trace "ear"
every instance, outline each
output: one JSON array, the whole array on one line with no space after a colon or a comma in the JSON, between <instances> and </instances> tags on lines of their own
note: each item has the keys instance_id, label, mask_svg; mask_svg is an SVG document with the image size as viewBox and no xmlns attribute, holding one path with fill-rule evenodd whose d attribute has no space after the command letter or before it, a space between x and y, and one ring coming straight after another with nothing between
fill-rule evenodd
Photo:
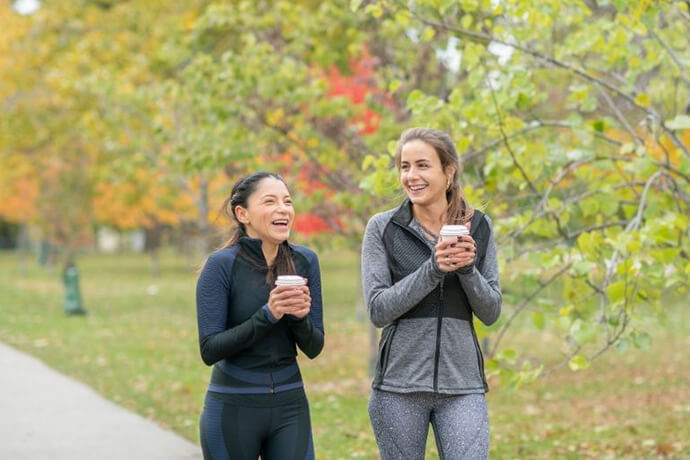
<instances>
[{"instance_id":1,"label":"ear","mask_svg":"<svg viewBox=\"0 0 690 460\"><path fill-rule=\"evenodd\" d=\"M449 189L451 184L453 180L453 178L457 170L455 166L450 165L446 168L445 173L447 178L446 187L447 191Z\"/></svg>"},{"instance_id":2,"label":"ear","mask_svg":"<svg viewBox=\"0 0 690 460\"><path fill-rule=\"evenodd\" d=\"M445 173L449 181L452 180L457 171L457 170L456 166L452 165L448 165L445 169Z\"/></svg>"},{"instance_id":3,"label":"ear","mask_svg":"<svg viewBox=\"0 0 690 460\"><path fill-rule=\"evenodd\" d=\"M240 223L245 224L245 225L249 223L249 219L248 212L246 209L239 205L234 208L235 215Z\"/></svg>"}]
</instances>

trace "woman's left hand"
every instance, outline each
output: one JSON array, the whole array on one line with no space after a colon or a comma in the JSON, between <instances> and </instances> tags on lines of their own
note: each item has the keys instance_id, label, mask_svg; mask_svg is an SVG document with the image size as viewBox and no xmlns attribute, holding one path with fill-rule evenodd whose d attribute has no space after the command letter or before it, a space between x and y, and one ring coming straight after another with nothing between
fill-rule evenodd
<instances>
[{"instance_id":1,"label":"woman's left hand","mask_svg":"<svg viewBox=\"0 0 690 460\"><path fill-rule=\"evenodd\" d=\"M295 317L300 319L305 317L309 314L311 306L311 298L309 288L305 286L300 287L302 295L302 302L294 305L292 311L289 312L289 314Z\"/></svg>"},{"instance_id":2,"label":"woman's left hand","mask_svg":"<svg viewBox=\"0 0 690 460\"><path fill-rule=\"evenodd\" d=\"M460 268L473 264L476 256L476 244L473 238L469 235L458 236L458 242L449 245L441 243L437 246L437 261L443 272L455 271Z\"/></svg>"}]
</instances>

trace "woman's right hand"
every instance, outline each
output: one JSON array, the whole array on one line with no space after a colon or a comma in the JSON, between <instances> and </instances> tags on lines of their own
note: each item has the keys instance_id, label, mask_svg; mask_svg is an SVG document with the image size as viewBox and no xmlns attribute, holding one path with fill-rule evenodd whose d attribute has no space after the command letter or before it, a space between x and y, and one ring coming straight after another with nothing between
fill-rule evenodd
<instances>
[{"instance_id":1,"label":"woman's right hand","mask_svg":"<svg viewBox=\"0 0 690 460\"><path fill-rule=\"evenodd\" d=\"M268 303L268 307L271 313L276 320L280 319L286 314L290 314L303 311L310 308L311 304L311 298L308 286L276 286L270 293Z\"/></svg>"},{"instance_id":2,"label":"woman's right hand","mask_svg":"<svg viewBox=\"0 0 690 460\"><path fill-rule=\"evenodd\" d=\"M438 242L435 248L435 255L436 261L441 271L447 273L455 271L473 262L476 254L476 247L473 239L468 235L460 237L455 241L451 239Z\"/></svg>"}]
</instances>

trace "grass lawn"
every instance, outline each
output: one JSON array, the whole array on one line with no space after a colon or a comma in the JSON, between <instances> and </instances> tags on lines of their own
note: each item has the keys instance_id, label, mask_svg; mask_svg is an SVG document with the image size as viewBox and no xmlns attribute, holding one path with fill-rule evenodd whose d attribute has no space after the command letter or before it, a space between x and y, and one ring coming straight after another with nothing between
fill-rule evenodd
<instances>
[{"instance_id":1,"label":"grass lawn","mask_svg":"<svg viewBox=\"0 0 690 460\"><path fill-rule=\"evenodd\" d=\"M84 255L80 260L82 294L89 314L84 317L66 317L63 312L62 291L58 271L37 267L33 259L21 263L17 253L0 253L0 341L33 354L51 366L90 385L104 396L149 418L196 442L198 438L197 423L209 374L198 353L194 299L195 273L170 251L161 257L162 277L151 277L147 258L138 254ZM488 395L492 428L492 459L671 458L690 458L690 373L687 362L690 345L690 313L683 302L668 306L668 321L663 324L650 319L648 331L654 339L648 351L633 350L623 355L610 351L581 373L561 370L518 392L510 392L494 383ZM317 457L322 459L379 458L366 411L369 383L366 373L368 342L367 326L356 313L358 261L353 254L322 256L326 334L326 348L317 360L300 359L312 413ZM502 345L528 351L537 357L559 347L557 339L524 323ZM427 458L438 458L430 435Z\"/></svg>"}]
</instances>

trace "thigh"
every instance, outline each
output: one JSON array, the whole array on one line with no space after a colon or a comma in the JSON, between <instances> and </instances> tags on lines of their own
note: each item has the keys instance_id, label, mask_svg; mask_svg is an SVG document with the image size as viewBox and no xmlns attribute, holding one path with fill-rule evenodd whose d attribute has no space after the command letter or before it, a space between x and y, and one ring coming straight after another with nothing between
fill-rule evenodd
<instances>
[{"instance_id":1,"label":"thigh","mask_svg":"<svg viewBox=\"0 0 690 460\"><path fill-rule=\"evenodd\" d=\"M258 460L261 442L265 434L269 409L235 406L216 398L211 395L207 395L200 421L200 438L204 460Z\"/></svg>"},{"instance_id":2,"label":"thigh","mask_svg":"<svg viewBox=\"0 0 690 460\"><path fill-rule=\"evenodd\" d=\"M433 426L440 458L444 460L468 459L466 460L488 459L489 451L489 428L488 413L484 394L469 394L471 395L447 396L439 396L431 416L431 422Z\"/></svg>"},{"instance_id":3,"label":"thigh","mask_svg":"<svg viewBox=\"0 0 690 460\"><path fill-rule=\"evenodd\" d=\"M271 413L272 422L270 431L262 446L261 453L262 460L314 460L314 452L308 403L306 397L301 401L272 408Z\"/></svg>"},{"instance_id":4,"label":"thigh","mask_svg":"<svg viewBox=\"0 0 690 460\"><path fill-rule=\"evenodd\" d=\"M432 400L431 394L423 393L414 393L404 394L373 390L369 402L369 415L382 460L423 460L425 451L429 425Z\"/></svg>"}]
</instances>

